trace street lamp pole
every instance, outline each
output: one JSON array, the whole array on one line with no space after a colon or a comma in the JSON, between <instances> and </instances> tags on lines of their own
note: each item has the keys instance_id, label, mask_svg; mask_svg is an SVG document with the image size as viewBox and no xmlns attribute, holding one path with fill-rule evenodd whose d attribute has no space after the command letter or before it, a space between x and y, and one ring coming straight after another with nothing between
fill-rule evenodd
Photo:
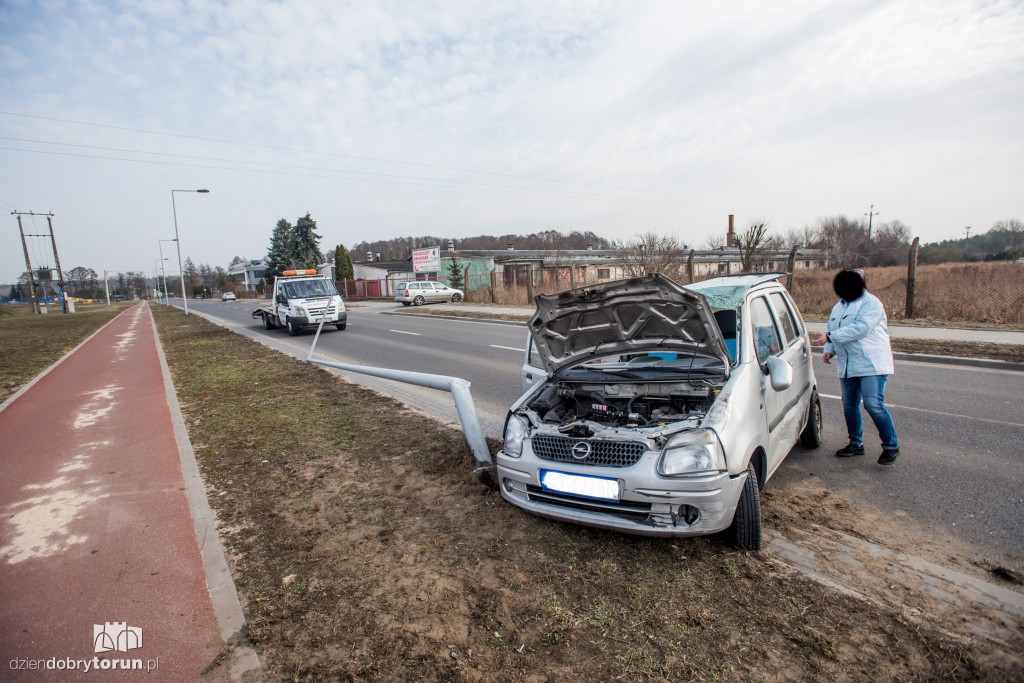
<instances>
[{"instance_id":1,"label":"street lamp pole","mask_svg":"<svg viewBox=\"0 0 1024 683\"><path fill-rule=\"evenodd\" d=\"M177 242L176 238L166 240L158 240L158 246L160 250L161 264L161 268L163 279L164 301L164 305L169 305L169 299L166 280L166 275L164 263L168 259L162 256L162 242Z\"/></svg>"},{"instance_id":2,"label":"street lamp pole","mask_svg":"<svg viewBox=\"0 0 1024 683\"><path fill-rule=\"evenodd\" d=\"M181 258L180 239L176 216L176 207L174 197L174 192L185 192L208 193L209 189L199 189L195 190L171 190L172 204L172 209L174 218L175 234L175 240L177 244L177 255L179 267L179 272L181 280L181 286L183 299L184 311L186 316L189 314L188 309L187 298Z\"/></svg>"}]
</instances>

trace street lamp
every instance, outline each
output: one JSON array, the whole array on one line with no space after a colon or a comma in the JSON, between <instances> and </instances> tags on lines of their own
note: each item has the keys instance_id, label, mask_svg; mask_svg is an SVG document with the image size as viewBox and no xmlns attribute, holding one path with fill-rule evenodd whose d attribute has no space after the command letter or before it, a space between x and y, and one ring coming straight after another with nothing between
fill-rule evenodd
<instances>
[{"instance_id":1,"label":"street lamp","mask_svg":"<svg viewBox=\"0 0 1024 683\"><path fill-rule=\"evenodd\" d=\"M187 298L185 290L185 284L181 258L180 239L176 217L176 208L174 198L174 192L186 192L209 193L209 189L198 189L196 190L171 190L172 202L172 209L174 217L175 232L177 245L177 254L179 266L179 272L181 280L181 285L185 315L188 315L188 311Z\"/></svg>"},{"instance_id":2,"label":"street lamp","mask_svg":"<svg viewBox=\"0 0 1024 683\"><path fill-rule=\"evenodd\" d=\"M158 246L160 250L161 262L161 267L163 279L164 301L164 305L169 305L169 299L166 280L166 274L163 262L170 259L163 257L162 252L162 243L167 242L177 242L177 239L167 239L165 240L158 240Z\"/></svg>"}]
</instances>

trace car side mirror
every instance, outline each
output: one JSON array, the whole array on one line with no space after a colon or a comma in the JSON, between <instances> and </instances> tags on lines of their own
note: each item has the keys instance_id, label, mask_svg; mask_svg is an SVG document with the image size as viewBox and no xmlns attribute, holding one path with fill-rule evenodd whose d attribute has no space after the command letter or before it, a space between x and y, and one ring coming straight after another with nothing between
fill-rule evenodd
<instances>
[{"instance_id":1,"label":"car side mirror","mask_svg":"<svg viewBox=\"0 0 1024 683\"><path fill-rule=\"evenodd\" d=\"M282 294L278 294L276 299L277 303L287 305L287 301L286 297Z\"/></svg>"},{"instance_id":2,"label":"car side mirror","mask_svg":"<svg viewBox=\"0 0 1024 683\"><path fill-rule=\"evenodd\" d=\"M773 390L780 392L786 390L792 385L793 379L793 368L787 361L775 356L770 356L766 362L768 373Z\"/></svg>"}]
</instances>

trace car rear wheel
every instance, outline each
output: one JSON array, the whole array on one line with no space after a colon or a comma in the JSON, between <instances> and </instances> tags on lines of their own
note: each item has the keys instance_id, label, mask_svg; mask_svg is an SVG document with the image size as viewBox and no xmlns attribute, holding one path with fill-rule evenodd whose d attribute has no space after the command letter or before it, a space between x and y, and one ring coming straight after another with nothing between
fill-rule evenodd
<instances>
[{"instance_id":1,"label":"car rear wheel","mask_svg":"<svg viewBox=\"0 0 1024 683\"><path fill-rule=\"evenodd\" d=\"M753 464L749 463L747 470L747 475L737 507L734 519L728 531L731 542L737 549L752 551L760 550L762 546L762 522L757 477Z\"/></svg>"},{"instance_id":2,"label":"car rear wheel","mask_svg":"<svg viewBox=\"0 0 1024 683\"><path fill-rule=\"evenodd\" d=\"M270 319L266 313L262 313L261 316L263 328L267 330L271 329Z\"/></svg>"},{"instance_id":3,"label":"car rear wheel","mask_svg":"<svg viewBox=\"0 0 1024 683\"><path fill-rule=\"evenodd\" d=\"M291 318L287 318L286 323L286 329L289 336L296 336L298 333L298 329L296 325L292 322Z\"/></svg>"},{"instance_id":4,"label":"car rear wheel","mask_svg":"<svg viewBox=\"0 0 1024 683\"><path fill-rule=\"evenodd\" d=\"M410 302L401 302L403 306L409 306L411 305Z\"/></svg>"},{"instance_id":5,"label":"car rear wheel","mask_svg":"<svg viewBox=\"0 0 1024 683\"><path fill-rule=\"evenodd\" d=\"M808 448L818 448L822 442L822 417L820 401L816 388L812 393L807 421L800 437L801 446Z\"/></svg>"},{"instance_id":6,"label":"car rear wheel","mask_svg":"<svg viewBox=\"0 0 1024 683\"><path fill-rule=\"evenodd\" d=\"M421 295L419 295L414 298L413 303L418 306L424 304L425 302L425 298Z\"/></svg>"},{"instance_id":7,"label":"car rear wheel","mask_svg":"<svg viewBox=\"0 0 1024 683\"><path fill-rule=\"evenodd\" d=\"M458 293L454 293L456 294L453 294L451 299L453 302L457 302L462 300L462 295Z\"/></svg>"}]
</instances>

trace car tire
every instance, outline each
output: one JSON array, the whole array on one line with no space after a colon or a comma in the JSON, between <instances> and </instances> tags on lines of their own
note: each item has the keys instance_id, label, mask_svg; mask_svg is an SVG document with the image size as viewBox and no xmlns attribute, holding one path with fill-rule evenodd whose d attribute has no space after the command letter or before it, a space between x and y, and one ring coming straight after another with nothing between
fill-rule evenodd
<instances>
[{"instance_id":1,"label":"car tire","mask_svg":"<svg viewBox=\"0 0 1024 683\"><path fill-rule=\"evenodd\" d=\"M452 295L451 300L451 301L456 302L461 301L462 299L462 295L457 293L456 293Z\"/></svg>"},{"instance_id":2,"label":"car tire","mask_svg":"<svg viewBox=\"0 0 1024 683\"><path fill-rule=\"evenodd\" d=\"M266 313L262 313L261 316L263 327L266 330L270 330L271 326L269 318Z\"/></svg>"},{"instance_id":3,"label":"car tire","mask_svg":"<svg viewBox=\"0 0 1024 683\"><path fill-rule=\"evenodd\" d=\"M811 449L820 447L823 441L822 434L822 419L820 399L816 389L812 391L808 417L805 426L800 436L800 442L801 446Z\"/></svg>"},{"instance_id":4,"label":"car tire","mask_svg":"<svg viewBox=\"0 0 1024 683\"><path fill-rule=\"evenodd\" d=\"M337 330L341 331L342 330L346 329L347 323L347 322L343 323L339 323L335 325Z\"/></svg>"},{"instance_id":5,"label":"car tire","mask_svg":"<svg viewBox=\"0 0 1024 683\"><path fill-rule=\"evenodd\" d=\"M414 298L413 303L415 305L420 306L418 305L423 305L425 302L425 298L421 295L419 295Z\"/></svg>"},{"instance_id":6,"label":"car tire","mask_svg":"<svg viewBox=\"0 0 1024 683\"><path fill-rule=\"evenodd\" d=\"M412 304L409 302L401 302L403 306L409 306Z\"/></svg>"},{"instance_id":7,"label":"car tire","mask_svg":"<svg viewBox=\"0 0 1024 683\"><path fill-rule=\"evenodd\" d=\"M297 336L298 332L298 329L291 319L287 317L286 322L286 329L289 336Z\"/></svg>"},{"instance_id":8,"label":"car tire","mask_svg":"<svg viewBox=\"0 0 1024 683\"><path fill-rule=\"evenodd\" d=\"M749 462L747 470L747 477L740 496L733 521L728 531L729 538L733 546L739 550L754 551L760 550L762 546L762 520L757 477L753 464Z\"/></svg>"}]
</instances>

